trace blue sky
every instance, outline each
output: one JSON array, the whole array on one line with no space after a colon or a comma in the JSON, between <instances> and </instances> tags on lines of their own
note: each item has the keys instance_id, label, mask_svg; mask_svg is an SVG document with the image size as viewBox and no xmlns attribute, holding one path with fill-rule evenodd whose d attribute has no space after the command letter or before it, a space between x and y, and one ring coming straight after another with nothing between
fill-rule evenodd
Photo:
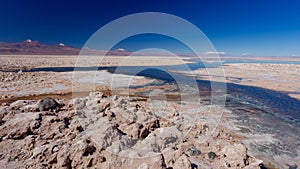
<instances>
[{"instance_id":1,"label":"blue sky","mask_svg":"<svg viewBox=\"0 0 300 169\"><path fill-rule=\"evenodd\" d=\"M117 18L130 14L140 12L160 12L169 13L184 18L199 27L213 43L218 51L222 51L229 54L238 55L245 53L252 55L263 56L283 56L300 55L300 1L296 0L285 1L269 0L229 0L225 1L209 0L203 1L199 0L189 1L154 0L110 1L81 1L77 0L71 1L46 0L42 1L36 0L19 1L15 0L2 0L0 3L0 18L1 22L0 31L0 41L13 42L22 41L28 38L50 44L56 44L60 42L77 47L81 47L92 34L104 25ZM169 45L170 50L179 49L169 39L161 36L154 38L140 37L128 39L128 43L121 44L128 50L136 50L144 45L150 48L152 44L164 43Z\"/></svg>"}]
</instances>

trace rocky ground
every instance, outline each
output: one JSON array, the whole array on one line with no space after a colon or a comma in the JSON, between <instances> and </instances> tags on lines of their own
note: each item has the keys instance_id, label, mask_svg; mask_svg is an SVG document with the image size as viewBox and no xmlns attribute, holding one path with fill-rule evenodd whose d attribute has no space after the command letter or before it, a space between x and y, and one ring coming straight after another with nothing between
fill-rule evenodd
<instances>
[{"instance_id":1,"label":"rocky ground","mask_svg":"<svg viewBox=\"0 0 300 169\"><path fill-rule=\"evenodd\" d=\"M39 101L19 100L10 104L4 102L0 109L0 150L0 168L141 168L166 168L170 169L195 168L260 168L259 165L262 161L249 156L246 148L240 141L240 136L233 133L222 123L226 123L226 119L222 119L220 124L214 131L211 136L203 140L199 140L209 129L210 124L206 124L205 120L200 123L193 123L186 121L187 117L178 112L178 103L169 103L169 109L165 110L164 116L157 115L154 109L150 109L146 101L133 101L129 98L114 96L107 97L98 92L93 92L88 97L69 100L54 100L47 98ZM201 110L205 112L224 111L217 107Z\"/></svg>"},{"instance_id":2,"label":"rocky ground","mask_svg":"<svg viewBox=\"0 0 300 169\"><path fill-rule=\"evenodd\" d=\"M7 99L15 97L34 95L46 94L53 93L64 93L71 92L70 87L72 83L71 81L67 81L68 77L70 79L72 75L71 73L65 73L45 72L41 72L37 73L33 72L24 72L18 71L20 72L0 72L0 77L1 81L0 84L0 88L1 99Z\"/></svg>"}]
</instances>

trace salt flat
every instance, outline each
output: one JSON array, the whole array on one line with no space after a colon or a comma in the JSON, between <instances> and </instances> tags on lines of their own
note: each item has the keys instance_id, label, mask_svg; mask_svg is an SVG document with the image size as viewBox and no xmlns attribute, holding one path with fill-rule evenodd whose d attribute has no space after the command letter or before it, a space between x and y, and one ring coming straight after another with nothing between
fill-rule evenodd
<instances>
[{"instance_id":1,"label":"salt flat","mask_svg":"<svg viewBox=\"0 0 300 169\"><path fill-rule=\"evenodd\" d=\"M76 65L81 65L78 61L79 58L85 58L81 60L87 60L92 64L88 66L135 66L137 65L140 66L151 66L172 65L176 65L180 64L189 63L186 61L182 61L180 58L174 59L174 57L168 56L107 56L103 57L95 56L89 56L67 55L0 55L0 70L9 70L28 69L44 67L76 67Z\"/></svg>"},{"instance_id":2,"label":"salt flat","mask_svg":"<svg viewBox=\"0 0 300 169\"><path fill-rule=\"evenodd\" d=\"M239 63L235 63L233 64L226 64L220 67L223 69L227 84L228 83L232 83L250 86L261 87L267 89L278 91L286 93L290 96L295 98L300 99L300 65L292 64L273 64ZM215 72L215 70L220 68L201 68L196 70L188 72L178 72L182 73L202 79L210 80L210 77L219 76L219 74L209 73L207 72Z\"/></svg>"}]
</instances>

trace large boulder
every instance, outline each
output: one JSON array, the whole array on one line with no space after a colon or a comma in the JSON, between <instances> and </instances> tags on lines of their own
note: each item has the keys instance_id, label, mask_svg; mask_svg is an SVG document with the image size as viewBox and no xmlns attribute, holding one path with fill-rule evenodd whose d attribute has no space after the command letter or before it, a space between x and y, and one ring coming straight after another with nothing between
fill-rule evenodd
<instances>
[{"instance_id":1,"label":"large boulder","mask_svg":"<svg viewBox=\"0 0 300 169\"><path fill-rule=\"evenodd\" d=\"M39 105L39 110L42 111L47 111L52 110L50 111L58 110L60 110L58 109L62 106L54 99L49 97L47 97L41 100L40 101L38 105Z\"/></svg>"}]
</instances>

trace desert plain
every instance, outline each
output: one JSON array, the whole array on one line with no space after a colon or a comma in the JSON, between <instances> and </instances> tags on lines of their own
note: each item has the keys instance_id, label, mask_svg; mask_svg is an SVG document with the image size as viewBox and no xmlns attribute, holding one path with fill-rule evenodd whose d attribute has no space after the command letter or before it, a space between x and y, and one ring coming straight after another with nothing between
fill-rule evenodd
<instances>
[{"instance_id":1,"label":"desert plain","mask_svg":"<svg viewBox=\"0 0 300 169\"><path fill-rule=\"evenodd\" d=\"M243 121L248 124L247 118L241 119L232 109L208 104L206 97L198 103L201 108L194 111L192 115L184 112L192 108L175 100L166 102L152 98L146 95L152 93L162 93L166 92L170 95L177 95L176 85L164 82L164 80L126 74L114 74L109 70L113 67L124 66L172 66L192 63L191 58L173 59L168 56L132 56L128 59L124 56L108 56L101 60L96 56L89 56L87 63L78 62L78 56L58 55L0 55L0 97L1 104L0 113L0 166L14 168L162 168L263 168L296 168L300 165L298 156L300 145L297 141L292 145L283 143L273 134L263 132L254 134L242 133L238 122ZM230 83L257 87L283 93L300 102L300 83L299 78L300 66L296 64L227 63L220 67L224 72L226 82ZM181 71L175 71L179 74L203 80L209 80L209 76L215 76L207 73L207 69L217 68L200 68L189 72ZM76 67L87 64L91 67L103 67L97 71L76 71ZM231 106L237 109L247 109L233 99ZM264 116L263 111L254 112L251 108L252 117ZM83 89L84 94L74 96L74 84L76 89ZM45 108L43 102L48 103L49 99L56 104L52 107ZM275 118L275 116L267 115L261 118ZM257 142L262 143L258 146L250 147ZM295 129L298 124L289 124ZM128 83L135 87L128 89ZM285 154L285 146L290 146ZM246 130L255 130L251 128L242 128ZM294 135L296 141L300 135ZM118 83L124 79L124 84ZM113 79L118 79L117 84Z\"/></svg>"}]
</instances>

